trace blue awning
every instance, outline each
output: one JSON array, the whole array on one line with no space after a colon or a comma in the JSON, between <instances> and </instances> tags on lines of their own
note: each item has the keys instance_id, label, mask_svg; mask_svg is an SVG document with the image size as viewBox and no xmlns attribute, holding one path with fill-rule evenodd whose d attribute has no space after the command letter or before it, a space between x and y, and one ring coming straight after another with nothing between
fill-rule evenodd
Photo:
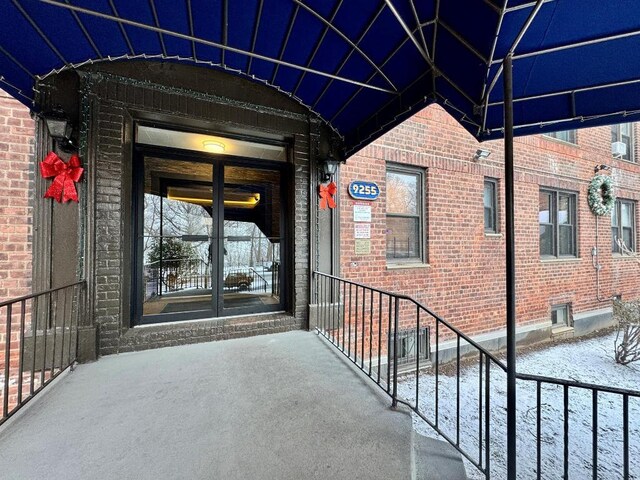
<instances>
[{"instance_id":1,"label":"blue awning","mask_svg":"<svg viewBox=\"0 0 640 480\"><path fill-rule=\"evenodd\" d=\"M144 58L188 62L245 76L283 91L317 114L343 136L349 155L430 103L438 102L480 141L503 135L501 61L511 49L514 55L515 134L519 135L637 120L640 109L640 3L636 0L541 0L537 2L518 0L277 0L0 0L0 86L32 108L36 81L58 71L93 62Z\"/></svg>"}]
</instances>

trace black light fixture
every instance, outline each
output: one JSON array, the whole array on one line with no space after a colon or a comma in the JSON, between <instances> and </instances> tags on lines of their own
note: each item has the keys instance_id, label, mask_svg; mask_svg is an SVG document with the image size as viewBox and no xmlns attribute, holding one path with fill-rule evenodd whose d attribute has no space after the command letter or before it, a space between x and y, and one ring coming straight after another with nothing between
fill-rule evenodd
<instances>
[{"instance_id":1,"label":"black light fixture","mask_svg":"<svg viewBox=\"0 0 640 480\"><path fill-rule=\"evenodd\" d=\"M598 173L599 171L606 170L611 170L611 167L607 165L603 164L599 164L601 165L596 165L594 168L594 173Z\"/></svg>"},{"instance_id":2,"label":"black light fixture","mask_svg":"<svg viewBox=\"0 0 640 480\"><path fill-rule=\"evenodd\" d=\"M480 159L485 159L492 153L488 150L482 149L477 149L477 150L473 158L474 161L478 161Z\"/></svg>"},{"instance_id":3,"label":"black light fixture","mask_svg":"<svg viewBox=\"0 0 640 480\"><path fill-rule=\"evenodd\" d=\"M319 164L322 176L321 175L322 182L326 182L330 181L337 170L338 165L341 163L339 159L334 158L330 153L326 158L321 160Z\"/></svg>"},{"instance_id":4,"label":"black light fixture","mask_svg":"<svg viewBox=\"0 0 640 480\"><path fill-rule=\"evenodd\" d=\"M54 140L59 148L65 151L75 151L77 148L71 138L73 130L73 126L70 122L68 117L60 105L56 105L52 110L41 115L45 122L49 134Z\"/></svg>"},{"instance_id":5,"label":"black light fixture","mask_svg":"<svg viewBox=\"0 0 640 480\"><path fill-rule=\"evenodd\" d=\"M316 158L316 163L319 175L319 178L322 183L330 182L336 173L339 164L344 162L345 158L342 141L338 136L326 129L321 129L317 138L316 136L314 151Z\"/></svg>"}]
</instances>

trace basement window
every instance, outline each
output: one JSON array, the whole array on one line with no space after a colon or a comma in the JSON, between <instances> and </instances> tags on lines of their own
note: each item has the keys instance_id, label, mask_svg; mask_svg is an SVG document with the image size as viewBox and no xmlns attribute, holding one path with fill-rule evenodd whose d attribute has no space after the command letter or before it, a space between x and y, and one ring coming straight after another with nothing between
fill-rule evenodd
<instances>
[{"instance_id":1,"label":"basement window","mask_svg":"<svg viewBox=\"0 0 640 480\"><path fill-rule=\"evenodd\" d=\"M563 304L559 305L552 306L551 311L551 320L553 328L560 327L565 327L570 326L570 304Z\"/></svg>"},{"instance_id":2,"label":"basement window","mask_svg":"<svg viewBox=\"0 0 640 480\"><path fill-rule=\"evenodd\" d=\"M405 365L414 364L419 354L421 360L426 360L430 358L429 341L429 329L426 327L420 329L419 338L416 340L416 329L399 330L397 335L398 355L398 365ZM393 344L389 348L391 360L394 355Z\"/></svg>"}]
</instances>

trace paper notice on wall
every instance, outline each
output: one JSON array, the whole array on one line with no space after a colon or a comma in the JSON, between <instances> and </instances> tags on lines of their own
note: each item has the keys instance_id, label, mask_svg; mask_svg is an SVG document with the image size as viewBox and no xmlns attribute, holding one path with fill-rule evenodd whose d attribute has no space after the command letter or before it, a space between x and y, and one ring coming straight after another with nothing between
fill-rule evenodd
<instances>
[{"instance_id":1,"label":"paper notice on wall","mask_svg":"<svg viewBox=\"0 0 640 480\"><path fill-rule=\"evenodd\" d=\"M361 224L354 224L354 239L371 239L371 223L363 223Z\"/></svg>"},{"instance_id":2,"label":"paper notice on wall","mask_svg":"<svg viewBox=\"0 0 640 480\"><path fill-rule=\"evenodd\" d=\"M371 240L367 239L356 239L355 242L355 254L358 255L367 255L371 253Z\"/></svg>"},{"instance_id":3,"label":"paper notice on wall","mask_svg":"<svg viewBox=\"0 0 640 480\"><path fill-rule=\"evenodd\" d=\"M371 205L354 204L353 209L353 222L362 222L371 223Z\"/></svg>"}]
</instances>

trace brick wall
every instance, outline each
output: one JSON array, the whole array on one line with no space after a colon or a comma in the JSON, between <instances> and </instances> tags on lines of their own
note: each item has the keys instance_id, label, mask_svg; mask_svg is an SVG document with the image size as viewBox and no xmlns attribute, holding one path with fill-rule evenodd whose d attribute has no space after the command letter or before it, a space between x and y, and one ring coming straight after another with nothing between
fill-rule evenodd
<instances>
[{"instance_id":1,"label":"brick wall","mask_svg":"<svg viewBox=\"0 0 640 480\"><path fill-rule=\"evenodd\" d=\"M498 330L505 326L504 217L503 145L501 140L479 144L440 107L430 106L350 158L341 169L340 201L341 215L341 276L380 288L411 295L466 332L474 334ZM603 163L611 166L618 197L640 201L640 165L613 159L610 152L610 127L600 127L577 131L577 146L542 136L516 138L515 145L517 319L520 325L549 322L552 304L570 303L574 315L611 306L611 301L599 301L591 252L596 243L596 217L590 212L587 200L587 186L594 174L594 166ZM408 268L392 268L386 261L386 221L385 170L387 162L422 167L425 173L425 211L424 220L426 263ZM540 187L568 190L577 193L577 258L558 260L540 260L539 244L538 204ZM598 219L599 262L602 266L600 298L618 294L628 299L640 297L640 268L635 261L611 254L610 217ZM354 179L374 181L380 186L381 196L372 203L371 255L355 255L353 206L356 202L347 194L347 185ZM499 179L498 235L485 234L483 216L483 186L485 177ZM478 147L492 151L487 159L474 161L473 157Z\"/></svg>"},{"instance_id":2,"label":"brick wall","mask_svg":"<svg viewBox=\"0 0 640 480\"><path fill-rule=\"evenodd\" d=\"M0 302L30 293L32 284L32 214L34 131L34 123L27 108L0 89L0 181ZM31 304L15 304L12 311L11 322L8 388L8 412L17 404L20 340L20 328L29 328L31 316ZM7 331L7 307L0 309L0 414L4 415L5 354ZM25 378L24 385L25 392L29 391L30 381Z\"/></svg>"},{"instance_id":3,"label":"brick wall","mask_svg":"<svg viewBox=\"0 0 640 480\"><path fill-rule=\"evenodd\" d=\"M31 275L32 209L33 167L34 121L30 118L29 109L0 89L0 163L3 167L0 171L0 302L29 293L31 289Z\"/></svg>"}]
</instances>

